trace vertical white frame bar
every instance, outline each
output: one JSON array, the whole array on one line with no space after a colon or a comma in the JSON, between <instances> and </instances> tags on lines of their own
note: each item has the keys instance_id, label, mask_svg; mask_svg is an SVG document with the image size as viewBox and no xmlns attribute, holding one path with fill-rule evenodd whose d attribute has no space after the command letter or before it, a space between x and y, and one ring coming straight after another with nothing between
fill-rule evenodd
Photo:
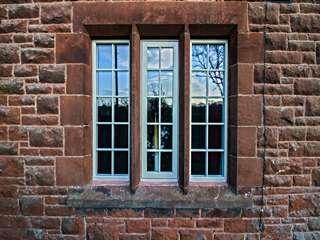
<instances>
[{"instance_id":1,"label":"vertical white frame bar","mask_svg":"<svg viewBox=\"0 0 320 240\"><path fill-rule=\"evenodd\" d=\"M142 181L160 181L171 182L169 181L178 182L178 157L179 148L178 150L179 124L178 108L179 100L179 53L178 40L142 40L141 51L140 55L141 59L141 70L140 68L141 76L141 121L141 160L142 162L141 167L142 177ZM172 138L172 172L161 172L157 173L151 172L147 172L147 104L147 70L146 63L147 65L146 57L148 47L168 47L173 48L174 53L173 54L174 61L173 76L173 88L172 105L173 109L172 122L173 129ZM161 129L159 126L159 138L160 136ZM161 116L159 116L159 122L161 122ZM160 100L159 102L160 106L161 104ZM161 109L158 110L161 112Z\"/></svg>"},{"instance_id":2,"label":"vertical white frame bar","mask_svg":"<svg viewBox=\"0 0 320 240\"><path fill-rule=\"evenodd\" d=\"M200 39L202 40L191 40L190 43L190 107L190 122L189 124L190 128L189 132L190 136L189 140L190 148L189 154L190 162L189 174L191 182L227 182L227 173L228 151L227 147L228 141L228 68L228 41L226 40ZM224 83L223 88L224 92L223 117L223 127L224 125L222 136L222 151L209 151L212 152L223 152L222 171L223 175L207 176L200 175L198 176L191 174L192 164L192 157L191 159L192 147L191 143L192 137L192 76L192 44L223 44L225 48L224 61ZM208 149L208 124L206 126L206 149L202 152L206 152L206 164L205 169L207 175L208 172L208 161L207 157ZM208 123L208 92L206 94L206 122ZM206 84L208 85L208 82L206 79ZM206 91L208 91L208 86L207 87Z\"/></svg>"},{"instance_id":3,"label":"vertical white frame bar","mask_svg":"<svg viewBox=\"0 0 320 240\"><path fill-rule=\"evenodd\" d=\"M123 123L128 125L128 148L120 149L114 149L114 135L113 137L114 130L114 100L115 96L114 91L114 84L113 82L116 77L112 76L112 92L111 96L107 96L112 98L112 118L110 124L112 129L111 144L111 173L115 172L114 171L114 150L121 150L128 151L128 174L97 174L98 159L97 148L98 144L97 123L97 97L102 97L97 94L97 56L97 44L110 44L112 47L112 68L107 70L111 70L112 75L115 74L114 59L114 44L121 44L125 43L128 44L128 58L129 66L127 70L130 78L130 71L131 73L130 65L130 40L93 40L92 43L92 130L92 142L93 170L93 180L99 180L122 181L129 181L130 165L131 160L130 157L130 100L131 93L130 90L130 79L129 80L129 92L127 97L128 99L128 122Z\"/></svg>"}]
</instances>

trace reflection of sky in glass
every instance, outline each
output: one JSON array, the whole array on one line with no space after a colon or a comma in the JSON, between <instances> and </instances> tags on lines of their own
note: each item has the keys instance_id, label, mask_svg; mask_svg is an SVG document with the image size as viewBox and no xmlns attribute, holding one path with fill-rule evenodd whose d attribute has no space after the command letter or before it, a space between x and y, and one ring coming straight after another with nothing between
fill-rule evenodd
<instances>
[{"instance_id":1,"label":"reflection of sky in glass","mask_svg":"<svg viewBox=\"0 0 320 240\"><path fill-rule=\"evenodd\" d=\"M160 78L161 82L161 95L164 96L172 96L172 88L173 76L173 72L171 71L162 71L161 74Z\"/></svg>"},{"instance_id":2,"label":"reflection of sky in glass","mask_svg":"<svg viewBox=\"0 0 320 240\"><path fill-rule=\"evenodd\" d=\"M120 71L122 72L116 72L115 77L115 95L126 96L130 95L129 94L129 75L128 71L123 71L125 72Z\"/></svg>"},{"instance_id":3,"label":"reflection of sky in glass","mask_svg":"<svg viewBox=\"0 0 320 240\"><path fill-rule=\"evenodd\" d=\"M212 69L223 69L224 67L224 45L221 45L215 44L213 45L209 45L209 67Z\"/></svg>"},{"instance_id":4,"label":"reflection of sky in glass","mask_svg":"<svg viewBox=\"0 0 320 240\"><path fill-rule=\"evenodd\" d=\"M208 95L211 96L223 96L223 72L209 72L208 87Z\"/></svg>"},{"instance_id":5,"label":"reflection of sky in glass","mask_svg":"<svg viewBox=\"0 0 320 240\"><path fill-rule=\"evenodd\" d=\"M158 96L159 94L159 71L148 71L147 74L147 93L148 96Z\"/></svg>"},{"instance_id":6,"label":"reflection of sky in glass","mask_svg":"<svg viewBox=\"0 0 320 240\"><path fill-rule=\"evenodd\" d=\"M147 67L149 68L153 68L158 69L159 67L159 61L160 55L159 48L151 47L147 49Z\"/></svg>"},{"instance_id":7,"label":"reflection of sky in glass","mask_svg":"<svg viewBox=\"0 0 320 240\"><path fill-rule=\"evenodd\" d=\"M173 48L161 48L161 69L172 69L173 67Z\"/></svg>"},{"instance_id":8,"label":"reflection of sky in glass","mask_svg":"<svg viewBox=\"0 0 320 240\"><path fill-rule=\"evenodd\" d=\"M192 88L191 90L192 96L206 96L206 73L200 72L196 72L192 74Z\"/></svg>"},{"instance_id":9,"label":"reflection of sky in glass","mask_svg":"<svg viewBox=\"0 0 320 240\"><path fill-rule=\"evenodd\" d=\"M127 44L121 44L117 45L114 45L117 47L115 48L116 54L116 64L115 68L118 69L128 69L129 67L129 48Z\"/></svg>"},{"instance_id":10,"label":"reflection of sky in glass","mask_svg":"<svg viewBox=\"0 0 320 240\"><path fill-rule=\"evenodd\" d=\"M97 47L98 55L97 53L98 59L98 68L112 68L112 45L110 44L106 44L102 45L97 45Z\"/></svg>"},{"instance_id":11,"label":"reflection of sky in glass","mask_svg":"<svg viewBox=\"0 0 320 240\"><path fill-rule=\"evenodd\" d=\"M97 76L98 78L98 95L111 95L112 93L112 75L110 71L107 72L105 71L101 72L98 72Z\"/></svg>"},{"instance_id":12,"label":"reflection of sky in glass","mask_svg":"<svg viewBox=\"0 0 320 240\"><path fill-rule=\"evenodd\" d=\"M195 69L199 70L200 69L207 69L207 44L193 44L192 47L192 68Z\"/></svg>"}]
</instances>

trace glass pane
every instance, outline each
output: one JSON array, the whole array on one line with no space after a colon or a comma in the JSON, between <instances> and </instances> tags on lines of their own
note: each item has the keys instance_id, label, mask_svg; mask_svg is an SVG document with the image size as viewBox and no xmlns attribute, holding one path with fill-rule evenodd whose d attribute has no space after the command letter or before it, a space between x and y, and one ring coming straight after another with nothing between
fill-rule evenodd
<instances>
[{"instance_id":1,"label":"glass pane","mask_svg":"<svg viewBox=\"0 0 320 240\"><path fill-rule=\"evenodd\" d=\"M161 126L161 148L164 149L172 149L172 126Z\"/></svg>"},{"instance_id":2,"label":"glass pane","mask_svg":"<svg viewBox=\"0 0 320 240\"><path fill-rule=\"evenodd\" d=\"M129 48L128 44L119 44L115 45L115 52L116 62L115 60L116 65L115 68L118 69L128 69L129 67Z\"/></svg>"},{"instance_id":3,"label":"glass pane","mask_svg":"<svg viewBox=\"0 0 320 240\"><path fill-rule=\"evenodd\" d=\"M128 152L126 151L115 151L114 154L114 173L117 174L128 174Z\"/></svg>"},{"instance_id":4,"label":"glass pane","mask_svg":"<svg viewBox=\"0 0 320 240\"><path fill-rule=\"evenodd\" d=\"M192 99L192 122L206 122L206 99Z\"/></svg>"},{"instance_id":5,"label":"glass pane","mask_svg":"<svg viewBox=\"0 0 320 240\"><path fill-rule=\"evenodd\" d=\"M220 44L213 44L209 45L209 67L212 69L224 69L224 53L224 45Z\"/></svg>"},{"instance_id":6,"label":"glass pane","mask_svg":"<svg viewBox=\"0 0 320 240\"><path fill-rule=\"evenodd\" d=\"M111 174L111 152L109 151L98 151L98 157L97 170L98 174Z\"/></svg>"},{"instance_id":7,"label":"glass pane","mask_svg":"<svg viewBox=\"0 0 320 240\"><path fill-rule=\"evenodd\" d=\"M122 71L120 72L115 72L115 93L114 93L117 97L117 95L122 96L128 96L129 94L129 72L127 71Z\"/></svg>"},{"instance_id":8,"label":"glass pane","mask_svg":"<svg viewBox=\"0 0 320 240\"><path fill-rule=\"evenodd\" d=\"M148 81L147 82L147 86L148 96L158 96L159 94L159 71L148 71L147 73L147 77Z\"/></svg>"},{"instance_id":9,"label":"glass pane","mask_svg":"<svg viewBox=\"0 0 320 240\"><path fill-rule=\"evenodd\" d=\"M158 69L159 69L159 59L160 61L159 56L160 58L159 53L159 48L154 47L151 47L147 48L147 68Z\"/></svg>"},{"instance_id":10,"label":"glass pane","mask_svg":"<svg viewBox=\"0 0 320 240\"><path fill-rule=\"evenodd\" d=\"M191 155L191 174L194 175L205 175L205 163L206 165L205 154L207 153L203 152L192 152Z\"/></svg>"},{"instance_id":11,"label":"glass pane","mask_svg":"<svg viewBox=\"0 0 320 240\"><path fill-rule=\"evenodd\" d=\"M192 47L192 69L199 69L203 70L208 68L207 63L208 60L207 55L208 57L207 50L207 44L193 44Z\"/></svg>"},{"instance_id":12,"label":"glass pane","mask_svg":"<svg viewBox=\"0 0 320 240\"><path fill-rule=\"evenodd\" d=\"M127 98L114 98L114 106L115 122L128 122L128 107L129 99Z\"/></svg>"},{"instance_id":13,"label":"glass pane","mask_svg":"<svg viewBox=\"0 0 320 240\"><path fill-rule=\"evenodd\" d=\"M159 98L148 98L147 103L147 121L150 122L159 122Z\"/></svg>"},{"instance_id":14,"label":"glass pane","mask_svg":"<svg viewBox=\"0 0 320 240\"><path fill-rule=\"evenodd\" d=\"M209 122L222 122L222 118L223 104L223 100L222 98L219 98L215 99L210 99L208 100L209 110Z\"/></svg>"},{"instance_id":15,"label":"glass pane","mask_svg":"<svg viewBox=\"0 0 320 240\"><path fill-rule=\"evenodd\" d=\"M208 141L208 148L213 149L221 149L222 147L222 126L211 126L213 125L209 126Z\"/></svg>"},{"instance_id":16,"label":"glass pane","mask_svg":"<svg viewBox=\"0 0 320 240\"><path fill-rule=\"evenodd\" d=\"M117 148L128 148L128 125L114 125L114 147Z\"/></svg>"},{"instance_id":17,"label":"glass pane","mask_svg":"<svg viewBox=\"0 0 320 240\"><path fill-rule=\"evenodd\" d=\"M173 67L173 48L162 48L161 51L161 68L164 69L172 69Z\"/></svg>"},{"instance_id":18,"label":"glass pane","mask_svg":"<svg viewBox=\"0 0 320 240\"><path fill-rule=\"evenodd\" d=\"M162 152L161 155L161 171L164 172L171 172L172 170L172 153L170 152Z\"/></svg>"},{"instance_id":19,"label":"glass pane","mask_svg":"<svg viewBox=\"0 0 320 240\"><path fill-rule=\"evenodd\" d=\"M194 96L206 96L206 73L204 72L195 72L192 74L192 78L191 95Z\"/></svg>"},{"instance_id":20,"label":"glass pane","mask_svg":"<svg viewBox=\"0 0 320 240\"><path fill-rule=\"evenodd\" d=\"M161 122L172 122L172 98L161 98Z\"/></svg>"},{"instance_id":21,"label":"glass pane","mask_svg":"<svg viewBox=\"0 0 320 240\"><path fill-rule=\"evenodd\" d=\"M147 128L147 148L150 149L159 149L159 129L158 125L148 125Z\"/></svg>"},{"instance_id":22,"label":"glass pane","mask_svg":"<svg viewBox=\"0 0 320 240\"><path fill-rule=\"evenodd\" d=\"M206 126L198 125L193 125L192 128L192 148L195 149L203 149L207 147L205 145L206 141Z\"/></svg>"},{"instance_id":23,"label":"glass pane","mask_svg":"<svg viewBox=\"0 0 320 240\"><path fill-rule=\"evenodd\" d=\"M107 124L108 125L98 125L98 148L111 148L111 125Z\"/></svg>"},{"instance_id":24,"label":"glass pane","mask_svg":"<svg viewBox=\"0 0 320 240\"><path fill-rule=\"evenodd\" d=\"M101 71L97 73L98 81L97 87L98 91L98 95L108 95L108 96L112 95L112 75L111 71Z\"/></svg>"},{"instance_id":25,"label":"glass pane","mask_svg":"<svg viewBox=\"0 0 320 240\"><path fill-rule=\"evenodd\" d=\"M217 152L209 152L208 155L208 174L211 175L222 175L221 170L221 166L222 154Z\"/></svg>"},{"instance_id":26,"label":"glass pane","mask_svg":"<svg viewBox=\"0 0 320 240\"><path fill-rule=\"evenodd\" d=\"M148 152L147 155L147 171L157 171L158 173L159 169L159 153L155 152Z\"/></svg>"},{"instance_id":27,"label":"glass pane","mask_svg":"<svg viewBox=\"0 0 320 240\"><path fill-rule=\"evenodd\" d=\"M223 72L219 72L214 71L210 72L209 71L208 84L208 95L211 96L223 96L224 93L223 88Z\"/></svg>"},{"instance_id":28,"label":"glass pane","mask_svg":"<svg viewBox=\"0 0 320 240\"><path fill-rule=\"evenodd\" d=\"M172 96L172 92L173 78L173 72L171 71L162 71L161 74L160 78L161 82L161 90L160 92L161 96Z\"/></svg>"},{"instance_id":29,"label":"glass pane","mask_svg":"<svg viewBox=\"0 0 320 240\"><path fill-rule=\"evenodd\" d=\"M97 58L98 64L98 68L112 68L112 45L110 44L106 45L106 44L104 45L97 45L97 52L98 60Z\"/></svg>"},{"instance_id":30,"label":"glass pane","mask_svg":"<svg viewBox=\"0 0 320 240\"><path fill-rule=\"evenodd\" d=\"M98 122L111 122L112 120L112 99L110 98L99 98L97 99L98 111Z\"/></svg>"}]
</instances>

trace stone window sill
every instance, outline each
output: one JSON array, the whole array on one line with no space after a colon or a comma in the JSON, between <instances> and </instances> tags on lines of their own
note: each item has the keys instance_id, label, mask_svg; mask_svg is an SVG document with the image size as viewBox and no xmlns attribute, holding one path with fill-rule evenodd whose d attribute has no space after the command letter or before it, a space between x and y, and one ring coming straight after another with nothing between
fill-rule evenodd
<instances>
[{"instance_id":1,"label":"stone window sill","mask_svg":"<svg viewBox=\"0 0 320 240\"><path fill-rule=\"evenodd\" d=\"M116 208L137 209L149 208L192 209L222 209L247 208L253 205L252 197L233 193L227 186L222 185L214 188L208 187L191 186L187 194L183 194L179 187L173 186L162 186L158 187L150 186L141 186L133 195L130 191L129 187L125 186L92 186L71 191L68 196L67 202L68 206L74 207L80 209Z\"/></svg>"}]
</instances>

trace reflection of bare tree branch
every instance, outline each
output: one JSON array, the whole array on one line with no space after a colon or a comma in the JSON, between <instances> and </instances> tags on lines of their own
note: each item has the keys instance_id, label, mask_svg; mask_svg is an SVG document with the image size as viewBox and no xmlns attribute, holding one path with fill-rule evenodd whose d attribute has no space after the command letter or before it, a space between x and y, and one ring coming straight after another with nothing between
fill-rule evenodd
<instances>
[{"instance_id":1,"label":"reflection of bare tree branch","mask_svg":"<svg viewBox=\"0 0 320 240\"><path fill-rule=\"evenodd\" d=\"M208 68L210 66L207 66L207 60L210 65L211 70L217 70L222 68L223 67L224 55L224 47L221 45L210 45L210 49L208 54L207 51L207 45L197 45L193 47L192 51L192 55L193 59L192 59L194 67L195 68L203 69L204 70ZM213 83L218 87L219 91L220 94L223 95L223 75L221 72L217 71L209 71L209 76L208 76L212 82Z\"/></svg>"}]
</instances>

